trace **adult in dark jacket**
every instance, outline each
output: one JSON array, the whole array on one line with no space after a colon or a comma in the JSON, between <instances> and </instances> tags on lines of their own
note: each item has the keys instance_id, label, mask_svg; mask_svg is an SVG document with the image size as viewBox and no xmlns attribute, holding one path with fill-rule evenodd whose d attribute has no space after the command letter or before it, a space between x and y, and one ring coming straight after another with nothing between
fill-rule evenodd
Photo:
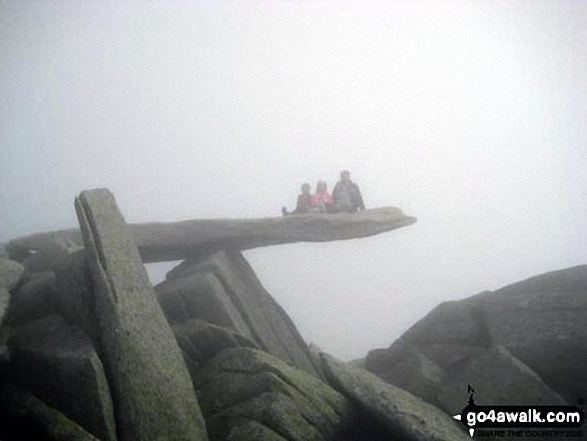
<instances>
[{"instance_id":1,"label":"adult in dark jacket","mask_svg":"<svg viewBox=\"0 0 587 441\"><path fill-rule=\"evenodd\" d=\"M340 181L335 186L332 195L334 201L333 206L333 212L355 212L358 210L365 210L363 199L360 191L358 185L353 182L350 177L350 172L344 169L340 174Z\"/></svg>"}]
</instances>

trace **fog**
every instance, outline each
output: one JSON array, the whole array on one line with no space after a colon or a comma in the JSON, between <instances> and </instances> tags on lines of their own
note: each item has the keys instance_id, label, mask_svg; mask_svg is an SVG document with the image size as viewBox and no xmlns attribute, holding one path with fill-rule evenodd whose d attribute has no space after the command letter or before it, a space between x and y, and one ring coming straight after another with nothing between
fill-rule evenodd
<instances>
[{"instance_id":1,"label":"fog","mask_svg":"<svg viewBox=\"0 0 587 441\"><path fill-rule=\"evenodd\" d=\"M338 242L274 246L244 252L266 288L292 317L304 339L345 360L363 356L372 348L385 347L440 302L462 298L544 272L587 262L587 3L581 1L357 2L214 2L162 1L158 2L2 1L0 5L0 243L27 234L77 226L73 200L82 189L109 187L128 222L169 221L199 218L245 218L279 216L283 204L293 209L301 183L326 179L331 190L341 169L349 169L368 207L396 206L419 220L414 225L370 238ZM172 264L148 265L152 281L160 281Z\"/></svg>"}]
</instances>

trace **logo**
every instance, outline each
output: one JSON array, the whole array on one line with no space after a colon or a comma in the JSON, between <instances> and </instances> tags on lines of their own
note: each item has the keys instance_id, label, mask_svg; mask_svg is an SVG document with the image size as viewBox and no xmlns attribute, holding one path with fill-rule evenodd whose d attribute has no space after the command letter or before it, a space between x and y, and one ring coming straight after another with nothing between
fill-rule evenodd
<instances>
[{"instance_id":1,"label":"logo","mask_svg":"<svg viewBox=\"0 0 587 441\"><path fill-rule=\"evenodd\" d=\"M577 437L583 436L583 431L579 428L584 424L585 418L584 410L580 406L584 405L584 400L580 400L576 406L566 405L538 406L521 406L477 405L474 399L474 389L468 384L469 400L467 406L458 414L452 417L461 422L467 429L472 438L478 429L478 437L486 436L519 437L523 436L530 437L568 436ZM488 432L483 429L493 429Z\"/></svg>"}]
</instances>

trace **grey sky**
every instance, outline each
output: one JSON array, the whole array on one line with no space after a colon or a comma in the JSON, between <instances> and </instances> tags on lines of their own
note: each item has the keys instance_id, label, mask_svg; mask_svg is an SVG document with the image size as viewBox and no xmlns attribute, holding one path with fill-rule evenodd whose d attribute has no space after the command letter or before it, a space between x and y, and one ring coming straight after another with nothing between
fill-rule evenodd
<instances>
[{"instance_id":1,"label":"grey sky","mask_svg":"<svg viewBox=\"0 0 587 441\"><path fill-rule=\"evenodd\" d=\"M110 187L128 222L279 215L281 205L294 206L300 183L326 179L331 189L341 169L349 168L369 207L393 205L418 218L418 224L394 232L358 241L278 246L245 253L269 292L284 306L304 336L340 358L362 357L368 349L386 346L439 302L461 298L543 272L586 262L587 232L587 3L581 1L359 2L61 2L4 1L0 3L0 242L35 232L76 226L73 197L85 188ZM167 265L149 268L153 278L159 279Z\"/></svg>"}]
</instances>

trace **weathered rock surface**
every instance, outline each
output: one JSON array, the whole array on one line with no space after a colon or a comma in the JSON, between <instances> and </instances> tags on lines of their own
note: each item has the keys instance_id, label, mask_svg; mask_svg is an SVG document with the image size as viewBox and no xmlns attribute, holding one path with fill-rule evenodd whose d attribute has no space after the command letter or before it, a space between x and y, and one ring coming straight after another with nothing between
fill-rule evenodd
<instances>
[{"instance_id":1,"label":"weathered rock surface","mask_svg":"<svg viewBox=\"0 0 587 441\"><path fill-rule=\"evenodd\" d=\"M158 300L167 318L170 323L182 323L192 318L198 318L217 325L234 329L244 336L253 339L253 335L247 324L226 291L223 284L212 271L197 272L197 266L191 264L189 268L190 272L186 277L176 278L163 282L155 287L157 294Z\"/></svg>"},{"instance_id":2,"label":"weathered rock surface","mask_svg":"<svg viewBox=\"0 0 587 441\"><path fill-rule=\"evenodd\" d=\"M314 364L306 344L288 315L263 287L245 258L237 251L222 251L201 262L180 264L181 272L156 287L159 300L168 317L175 318L180 321L186 317L188 310L192 316L220 326L230 327L256 342L261 349L279 358L292 366L298 367L318 377L322 375L318 366Z\"/></svg>"},{"instance_id":3,"label":"weathered rock surface","mask_svg":"<svg viewBox=\"0 0 587 441\"><path fill-rule=\"evenodd\" d=\"M73 235L66 234L40 233L25 237L22 243L17 239L8 243L6 247L10 257L22 263L28 271L32 272L53 271L68 255L84 248L82 236L79 230L64 230L67 231L76 231Z\"/></svg>"},{"instance_id":4,"label":"weathered rock surface","mask_svg":"<svg viewBox=\"0 0 587 441\"><path fill-rule=\"evenodd\" d=\"M25 440L78 441L100 441L76 423L68 418L58 411L49 406L29 392L8 382L2 382L0 386L0 427L0 437L6 437L6 439Z\"/></svg>"},{"instance_id":5,"label":"weathered rock surface","mask_svg":"<svg viewBox=\"0 0 587 441\"><path fill-rule=\"evenodd\" d=\"M427 380L421 369L393 368L404 363L400 356L394 353L398 345L408 345L421 353L447 373L448 377L458 377L463 366L478 365L478 360L485 360L487 351L497 346L502 346L540 377L546 385L570 403L576 403L578 399L587 395L587 372L584 368L587 361L587 266L583 265L537 276L505 287L494 292L485 292L463 300L447 302L440 305L412 327L388 349L373 351L367 356L367 368L385 377L394 384L400 383L412 393L424 393L415 386L425 384ZM503 370L513 376L515 363L510 361L502 364ZM482 393L476 393L477 402L486 402ZM473 384L471 379L470 383L478 391L486 387L481 384ZM520 382L526 381L521 369L517 370ZM490 381L479 373L479 381ZM396 379L404 375L403 383ZM511 397L517 398L512 388ZM505 395L500 398L509 401Z\"/></svg>"},{"instance_id":6,"label":"weathered rock surface","mask_svg":"<svg viewBox=\"0 0 587 441\"><path fill-rule=\"evenodd\" d=\"M474 385L476 400L477 405L489 405L493 404L506 405L562 405L568 404L561 396L550 389L535 372L515 357L505 348L498 346L494 348L485 350L483 355L478 356L459 368L441 389L438 395L438 400L442 408L451 415L460 413L467 403L469 397L468 392L468 385Z\"/></svg>"},{"instance_id":7,"label":"weathered rock surface","mask_svg":"<svg viewBox=\"0 0 587 441\"><path fill-rule=\"evenodd\" d=\"M587 396L587 350L587 268L587 264L533 277L480 297L486 326L493 344L504 346L518 358L530 367L551 387L572 404Z\"/></svg>"},{"instance_id":8,"label":"weathered rock surface","mask_svg":"<svg viewBox=\"0 0 587 441\"><path fill-rule=\"evenodd\" d=\"M79 328L67 325L60 316L50 316L14 329L10 338L11 359L10 370L14 379L49 405L58 410L98 438L107 441L116 440L114 417L109 387L104 372L102 364L89 339Z\"/></svg>"},{"instance_id":9,"label":"weathered rock surface","mask_svg":"<svg viewBox=\"0 0 587 441\"><path fill-rule=\"evenodd\" d=\"M199 319L190 319L183 323L174 326L173 329L176 339L181 349L189 371L191 376L195 376L194 372L215 355L227 348L242 347L247 347L257 349L259 348L254 342L231 329L214 325Z\"/></svg>"},{"instance_id":10,"label":"weathered rock surface","mask_svg":"<svg viewBox=\"0 0 587 441\"><path fill-rule=\"evenodd\" d=\"M6 288L2 287L0 287L0 328L3 324L5 319L6 313L10 304L11 297L10 293Z\"/></svg>"},{"instance_id":11,"label":"weathered rock surface","mask_svg":"<svg viewBox=\"0 0 587 441\"><path fill-rule=\"evenodd\" d=\"M232 249L243 250L272 245L300 242L319 242L366 237L406 226L416 222L416 218L404 215L400 208L388 207L358 213L312 214L273 218L251 219L226 219L190 220L181 222L165 223L131 224L129 228L144 262L155 262L181 260L207 255L223 249ZM79 230L72 229L48 233L41 233L9 241L7 247L11 257L19 261L29 256L32 249L39 255L62 256L75 251L83 244Z\"/></svg>"},{"instance_id":12,"label":"weathered rock surface","mask_svg":"<svg viewBox=\"0 0 587 441\"><path fill-rule=\"evenodd\" d=\"M6 258L0 258L0 287L7 289L9 291L13 289L21 278L24 271L24 267L17 262Z\"/></svg>"},{"instance_id":13,"label":"weathered rock surface","mask_svg":"<svg viewBox=\"0 0 587 441\"><path fill-rule=\"evenodd\" d=\"M89 265L93 278L95 294L95 308L98 319L104 360L114 399L118 433L120 440L158 440L163 439L186 440L207 440L206 429L188 372L173 334L158 304L153 290L139 256L137 248L111 193L106 190L83 191L76 201L76 209L84 237Z\"/></svg>"},{"instance_id":14,"label":"weathered rock surface","mask_svg":"<svg viewBox=\"0 0 587 441\"><path fill-rule=\"evenodd\" d=\"M232 433L232 439L242 431L261 433L265 439L312 440L329 440L352 439L352 428L356 420L357 412L350 402L324 382L300 370L291 367L265 352L249 348L241 347L227 349L219 353L206 364L193 378L199 399L209 428L211 439L223 440Z\"/></svg>"},{"instance_id":15,"label":"weathered rock surface","mask_svg":"<svg viewBox=\"0 0 587 441\"><path fill-rule=\"evenodd\" d=\"M8 252L6 248L6 243L0 243L0 258L4 258L8 259L9 257Z\"/></svg>"},{"instance_id":16,"label":"weathered rock surface","mask_svg":"<svg viewBox=\"0 0 587 441\"><path fill-rule=\"evenodd\" d=\"M55 302L56 298L55 273L48 271L43 272L27 273L17 288L12 292L12 301L10 317L11 325L18 325L57 313Z\"/></svg>"},{"instance_id":17,"label":"weathered rock surface","mask_svg":"<svg viewBox=\"0 0 587 441\"><path fill-rule=\"evenodd\" d=\"M287 441L287 440L268 427L254 421L247 421L245 423L232 427L230 432L225 441Z\"/></svg>"},{"instance_id":18,"label":"weathered rock surface","mask_svg":"<svg viewBox=\"0 0 587 441\"><path fill-rule=\"evenodd\" d=\"M0 365L9 361L9 352L7 346L7 341L9 333L9 328L6 322L9 308L13 302L13 298L11 292L17 285L21 279L25 268L17 262L8 259L0 256Z\"/></svg>"},{"instance_id":19,"label":"weathered rock surface","mask_svg":"<svg viewBox=\"0 0 587 441\"><path fill-rule=\"evenodd\" d=\"M70 254L62 260L55 270L55 288L56 294L53 301L55 310L69 322L74 323L82 329L92 340L95 346L99 347L101 344L99 336L100 332L96 316L94 296L92 289L92 278L85 255L85 250L80 250Z\"/></svg>"},{"instance_id":20,"label":"weathered rock surface","mask_svg":"<svg viewBox=\"0 0 587 441\"><path fill-rule=\"evenodd\" d=\"M1 369L3 365L9 362L10 356L7 342L9 337L9 326L1 326L0 329L0 372L1 374Z\"/></svg>"},{"instance_id":21,"label":"weathered rock surface","mask_svg":"<svg viewBox=\"0 0 587 441\"><path fill-rule=\"evenodd\" d=\"M411 345L404 342L399 342L386 350L375 350L370 352L366 368L383 380L400 388L406 390L432 404L437 405L436 397L441 387L447 379L447 374L443 369Z\"/></svg>"},{"instance_id":22,"label":"weathered rock surface","mask_svg":"<svg viewBox=\"0 0 587 441\"><path fill-rule=\"evenodd\" d=\"M388 429L389 439L428 441L444 441L469 440L469 436L448 415L417 397L384 381L363 369L344 364L325 354L321 354L327 376L333 386L347 397L360 404L367 413Z\"/></svg>"}]
</instances>

